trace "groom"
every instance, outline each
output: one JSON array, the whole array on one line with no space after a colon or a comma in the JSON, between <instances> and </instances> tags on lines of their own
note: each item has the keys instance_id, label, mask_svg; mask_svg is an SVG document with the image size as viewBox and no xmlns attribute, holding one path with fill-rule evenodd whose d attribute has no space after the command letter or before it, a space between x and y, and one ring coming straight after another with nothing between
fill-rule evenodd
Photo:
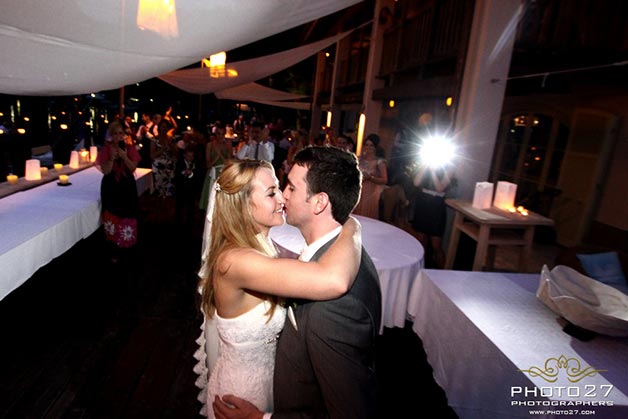
<instances>
[{"instance_id":1,"label":"groom","mask_svg":"<svg viewBox=\"0 0 628 419\"><path fill-rule=\"evenodd\" d=\"M358 418L371 418L377 415L377 391L374 367L375 341L380 326L381 312L381 294L378 275L369 255L362 249L360 268L351 289L342 298L326 301L302 301L292 306L277 345L274 379L274 406L273 419L305 417ZM358 201L361 187L361 178L356 155L334 147L307 147L296 154L284 195L287 222L301 230L307 245L299 259L307 261L318 259L333 242ZM213 405L217 418L269 418L270 414L264 414L250 403L234 396L227 395L221 400L216 398Z\"/></svg>"}]
</instances>

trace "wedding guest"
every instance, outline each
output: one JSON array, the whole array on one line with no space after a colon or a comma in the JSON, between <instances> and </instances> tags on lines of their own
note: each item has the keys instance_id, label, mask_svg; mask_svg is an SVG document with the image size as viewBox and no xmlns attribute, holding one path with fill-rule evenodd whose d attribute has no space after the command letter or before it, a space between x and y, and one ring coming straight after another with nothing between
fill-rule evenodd
<instances>
[{"instance_id":1,"label":"wedding guest","mask_svg":"<svg viewBox=\"0 0 628 419\"><path fill-rule=\"evenodd\" d=\"M113 122L109 125L107 139L98 154L96 166L104 175L101 182L101 209L103 226L106 240L109 245L111 262L117 263L122 254L122 250L131 248L137 243L138 227L137 219L138 213L138 195L134 172L140 159L131 139L125 133L123 125L119 122Z\"/></svg>"},{"instance_id":2,"label":"wedding guest","mask_svg":"<svg viewBox=\"0 0 628 419\"><path fill-rule=\"evenodd\" d=\"M379 219L379 208L381 192L388 181L387 169L385 160L381 157L382 152L379 148L380 137L376 134L369 134L364 141L363 148L359 161L360 169L363 175L362 182L362 190L360 200L354 211L354 214L361 215L376 219Z\"/></svg>"}]
</instances>

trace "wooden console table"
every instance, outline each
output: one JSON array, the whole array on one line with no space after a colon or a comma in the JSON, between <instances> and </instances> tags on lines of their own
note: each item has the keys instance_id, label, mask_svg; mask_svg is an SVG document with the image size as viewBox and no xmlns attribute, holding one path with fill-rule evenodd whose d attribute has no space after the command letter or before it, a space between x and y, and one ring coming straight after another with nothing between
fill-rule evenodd
<instances>
[{"instance_id":1,"label":"wooden console table","mask_svg":"<svg viewBox=\"0 0 628 419\"><path fill-rule=\"evenodd\" d=\"M476 241L477 245L472 268L473 271L479 271L485 266L488 252L489 256L489 264L491 268L494 261L494 247L500 245L521 246L519 261L519 272L525 272L533 241L535 226L540 225L550 226L554 224L553 220L536 213L530 212L528 216L524 216L518 213L513 213L493 207L485 210L474 208L471 202L452 199L447 199L446 204L456 211L447 253L445 269L452 269L456 256L460 233L463 232Z\"/></svg>"}]
</instances>

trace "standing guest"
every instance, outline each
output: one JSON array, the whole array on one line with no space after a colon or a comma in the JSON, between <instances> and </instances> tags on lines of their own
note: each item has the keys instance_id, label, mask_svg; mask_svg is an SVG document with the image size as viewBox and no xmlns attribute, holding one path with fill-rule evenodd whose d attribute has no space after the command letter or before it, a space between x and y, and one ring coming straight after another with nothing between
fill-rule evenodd
<instances>
[{"instance_id":1,"label":"standing guest","mask_svg":"<svg viewBox=\"0 0 628 419\"><path fill-rule=\"evenodd\" d=\"M439 269L443 269L445 262L445 253L443 247L443 238L446 226L446 210L445 197L454 182L452 168L433 168L421 166L414 177L414 185L417 189L414 201L414 212L411 220L411 224L426 252L426 266Z\"/></svg>"},{"instance_id":2,"label":"standing guest","mask_svg":"<svg viewBox=\"0 0 628 419\"><path fill-rule=\"evenodd\" d=\"M286 184L288 173L289 173L294 163L294 158L296 154L304 148L305 148L308 142L308 132L304 130L294 131L294 141L288 150L286 158L283 162L282 167L280 179L280 184L283 190Z\"/></svg>"},{"instance_id":3,"label":"standing guest","mask_svg":"<svg viewBox=\"0 0 628 419\"><path fill-rule=\"evenodd\" d=\"M238 138L242 139L244 137L244 133L246 128L245 125L244 116L240 113L237 118L236 118L231 126L232 126L234 134L236 134Z\"/></svg>"},{"instance_id":4,"label":"standing guest","mask_svg":"<svg viewBox=\"0 0 628 419\"><path fill-rule=\"evenodd\" d=\"M137 238L138 195L134 172L141 157L133 146L131 138L126 135L122 124L118 122L112 122L108 128L108 138L98 154L96 165L104 175L101 182L101 192L102 218L106 240L110 245L112 263L118 262L123 249L128 249L136 244Z\"/></svg>"},{"instance_id":5,"label":"standing guest","mask_svg":"<svg viewBox=\"0 0 628 419\"><path fill-rule=\"evenodd\" d=\"M142 120L143 124L137 129L136 137L141 158L138 167L147 168L152 168L152 163L151 152L152 142L155 141L155 137L152 133L153 123L150 113L146 112L142 112Z\"/></svg>"},{"instance_id":6,"label":"standing guest","mask_svg":"<svg viewBox=\"0 0 628 419\"><path fill-rule=\"evenodd\" d=\"M382 153L379 147L380 137L376 134L369 134L365 139L361 156L359 160L362 173L362 190L360 200L354 211L355 214L377 219L379 219L379 205L381 192L388 181L387 169L385 160L381 157Z\"/></svg>"},{"instance_id":7,"label":"standing guest","mask_svg":"<svg viewBox=\"0 0 628 419\"><path fill-rule=\"evenodd\" d=\"M350 137L343 135L341 135L336 138L336 146L350 152L354 152L354 145L353 141Z\"/></svg>"},{"instance_id":8,"label":"standing guest","mask_svg":"<svg viewBox=\"0 0 628 419\"><path fill-rule=\"evenodd\" d=\"M226 138L226 129L221 125L217 123L214 133L210 138L210 142L206 145L205 156L207 171L204 182L199 203L199 208L206 211L209 198L209 191L211 186L220 174L225 163L232 155L232 142Z\"/></svg>"},{"instance_id":9,"label":"standing guest","mask_svg":"<svg viewBox=\"0 0 628 419\"><path fill-rule=\"evenodd\" d=\"M175 135L177 126L175 121L170 115L170 109L163 118L159 117L160 121L158 127L158 135L156 139L153 143L151 155L153 163L154 194L159 197L164 198L172 196L174 192L174 175L177 152L175 140Z\"/></svg>"},{"instance_id":10,"label":"standing guest","mask_svg":"<svg viewBox=\"0 0 628 419\"><path fill-rule=\"evenodd\" d=\"M251 125L250 132L250 138L240 149L237 154L238 159L245 159L264 160L272 163L274 156L274 144L270 141L268 128L265 128L263 123L259 122L256 122Z\"/></svg>"},{"instance_id":11,"label":"standing guest","mask_svg":"<svg viewBox=\"0 0 628 419\"><path fill-rule=\"evenodd\" d=\"M183 226L194 226L195 215L197 208L196 201L198 196L200 181L199 172L196 165L194 149L190 147L185 149L182 154L182 158L177 161L175 173L175 217L178 223Z\"/></svg>"}]
</instances>

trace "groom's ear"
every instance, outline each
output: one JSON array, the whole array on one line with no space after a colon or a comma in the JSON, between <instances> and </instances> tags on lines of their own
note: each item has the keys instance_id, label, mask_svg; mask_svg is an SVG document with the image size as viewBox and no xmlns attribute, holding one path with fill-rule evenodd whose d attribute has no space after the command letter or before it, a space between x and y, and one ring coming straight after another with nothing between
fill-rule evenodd
<instances>
[{"instance_id":1,"label":"groom's ear","mask_svg":"<svg viewBox=\"0 0 628 419\"><path fill-rule=\"evenodd\" d=\"M330 203L329 201L329 197L326 193L322 192L319 193L314 196L314 210L316 215L317 215L323 212L328 207Z\"/></svg>"}]
</instances>

